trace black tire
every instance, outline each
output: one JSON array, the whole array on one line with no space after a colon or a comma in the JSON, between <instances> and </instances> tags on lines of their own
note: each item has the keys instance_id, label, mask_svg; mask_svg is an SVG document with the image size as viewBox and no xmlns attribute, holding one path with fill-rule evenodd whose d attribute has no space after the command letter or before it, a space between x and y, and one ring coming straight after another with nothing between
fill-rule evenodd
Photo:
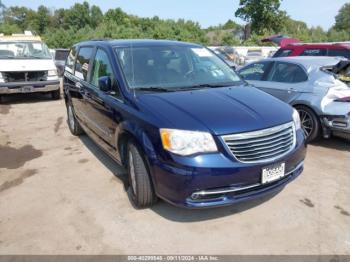
<instances>
[{"instance_id":1,"label":"black tire","mask_svg":"<svg viewBox=\"0 0 350 262\"><path fill-rule=\"evenodd\" d=\"M71 102L68 102L67 105L67 122L71 133L75 136L79 136L83 134L84 132L81 126L76 118L73 106L72 106Z\"/></svg>"},{"instance_id":2,"label":"black tire","mask_svg":"<svg viewBox=\"0 0 350 262\"><path fill-rule=\"evenodd\" d=\"M321 125L319 119L312 109L306 106L297 106L295 107L298 112L299 112L301 123L301 125L306 137L306 142L309 143L317 141L320 137L321 133Z\"/></svg>"},{"instance_id":3,"label":"black tire","mask_svg":"<svg viewBox=\"0 0 350 262\"><path fill-rule=\"evenodd\" d=\"M157 198L154 192L151 181L149 172L147 168L147 164L144 159L141 152L138 148L134 142L130 141L127 148L127 167L129 180L128 191L129 198L135 208L144 208L149 207L153 205L157 202Z\"/></svg>"},{"instance_id":4,"label":"black tire","mask_svg":"<svg viewBox=\"0 0 350 262\"><path fill-rule=\"evenodd\" d=\"M61 97L60 89L53 91L51 91L51 98L54 100L59 100Z\"/></svg>"}]
</instances>

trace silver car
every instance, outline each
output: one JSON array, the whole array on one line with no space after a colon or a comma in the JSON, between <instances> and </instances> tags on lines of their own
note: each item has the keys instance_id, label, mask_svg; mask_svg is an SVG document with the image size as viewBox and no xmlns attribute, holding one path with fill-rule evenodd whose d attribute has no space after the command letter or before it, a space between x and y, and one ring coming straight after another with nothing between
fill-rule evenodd
<instances>
[{"instance_id":1,"label":"silver car","mask_svg":"<svg viewBox=\"0 0 350 262\"><path fill-rule=\"evenodd\" d=\"M285 102L289 103L298 110L301 118L303 128L309 142L316 140L322 133L327 139L331 134L350 139L350 87L338 78L332 71L343 59L331 57L285 57L283 58L274 58L266 59L251 63L240 69L238 72L247 82Z\"/></svg>"}]
</instances>

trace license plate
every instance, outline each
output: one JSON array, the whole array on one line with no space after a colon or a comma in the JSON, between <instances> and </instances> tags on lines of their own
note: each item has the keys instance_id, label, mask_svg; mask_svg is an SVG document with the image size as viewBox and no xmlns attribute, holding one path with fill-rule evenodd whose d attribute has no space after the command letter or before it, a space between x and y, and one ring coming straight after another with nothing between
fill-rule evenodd
<instances>
[{"instance_id":1,"label":"license plate","mask_svg":"<svg viewBox=\"0 0 350 262\"><path fill-rule=\"evenodd\" d=\"M282 164L276 164L262 169L262 184L264 184L272 182L277 180L280 179L285 176L285 163L280 163Z\"/></svg>"},{"instance_id":2,"label":"license plate","mask_svg":"<svg viewBox=\"0 0 350 262\"><path fill-rule=\"evenodd\" d=\"M32 86L25 86L27 87L23 87L20 89L22 93L29 93L34 91L32 90L34 90Z\"/></svg>"}]
</instances>

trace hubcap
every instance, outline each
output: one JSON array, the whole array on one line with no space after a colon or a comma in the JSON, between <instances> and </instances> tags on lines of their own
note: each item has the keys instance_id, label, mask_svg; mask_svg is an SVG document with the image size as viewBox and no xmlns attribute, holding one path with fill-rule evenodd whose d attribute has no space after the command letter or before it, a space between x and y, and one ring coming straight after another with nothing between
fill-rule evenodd
<instances>
[{"instance_id":1,"label":"hubcap","mask_svg":"<svg viewBox=\"0 0 350 262\"><path fill-rule=\"evenodd\" d=\"M312 132L314 128L314 125L312 117L309 113L303 110L298 110L299 112L300 117L301 121L301 125L304 132L307 138L308 137L309 137Z\"/></svg>"},{"instance_id":2,"label":"hubcap","mask_svg":"<svg viewBox=\"0 0 350 262\"><path fill-rule=\"evenodd\" d=\"M129 152L129 164L131 181L132 188L134 195L136 192L136 178L134 165L133 156L131 152Z\"/></svg>"},{"instance_id":3,"label":"hubcap","mask_svg":"<svg viewBox=\"0 0 350 262\"><path fill-rule=\"evenodd\" d=\"M68 109L68 118L69 124L72 130L74 130L75 126L75 121L73 111L71 106L69 104Z\"/></svg>"}]
</instances>

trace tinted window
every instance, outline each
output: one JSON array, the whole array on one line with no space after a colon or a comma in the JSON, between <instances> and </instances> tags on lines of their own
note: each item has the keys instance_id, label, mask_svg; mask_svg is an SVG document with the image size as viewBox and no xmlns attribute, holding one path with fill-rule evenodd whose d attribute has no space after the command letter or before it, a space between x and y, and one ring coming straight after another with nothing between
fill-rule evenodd
<instances>
[{"instance_id":1,"label":"tinted window","mask_svg":"<svg viewBox=\"0 0 350 262\"><path fill-rule=\"evenodd\" d=\"M293 64L288 63L276 62L273 67L268 77L268 81L278 82L285 83L297 83L302 82L307 80L307 76L305 72L300 66Z\"/></svg>"},{"instance_id":2,"label":"tinted window","mask_svg":"<svg viewBox=\"0 0 350 262\"><path fill-rule=\"evenodd\" d=\"M89 65L92 54L93 48L91 47L83 47L79 49L79 53L76 61L75 68L75 74L77 77L86 81L89 69Z\"/></svg>"},{"instance_id":3,"label":"tinted window","mask_svg":"<svg viewBox=\"0 0 350 262\"><path fill-rule=\"evenodd\" d=\"M337 57L337 56L342 57L346 57L344 58L350 59L350 50L344 49L329 49L328 52L328 56L332 56Z\"/></svg>"},{"instance_id":4,"label":"tinted window","mask_svg":"<svg viewBox=\"0 0 350 262\"><path fill-rule=\"evenodd\" d=\"M326 49L320 49L317 48L313 49L306 49L299 55L302 56L325 56L326 54Z\"/></svg>"},{"instance_id":5,"label":"tinted window","mask_svg":"<svg viewBox=\"0 0 350 262\"><path fill-rule=\"evenodd\" d=\"M248 80L253 80L257 81L262 80L262 78L268 67L270 63L268 62L261 62L259 63L255 63L248 66L239 71L239 73L242 77L243 79Z\"/></svg>"},{"instance_id":6,"label":"tinted window","mask_svg":"<svg viewBox=\"0 0 350 262\"><path fill-rule=\"evenodd\" d=\"M273 57L287 57L292 53L292 49L279 49L274 55Z\"/></svg>"},{"instance_id":7,"label":"tinted window","mask_svg":"<svg viewBox=\"0 0 350 262\"><path fill-rule=\"evenodd\" d=\"M69 54L66 61L66 68L65 68L67 71L72 73L73 71L74 62L76 57L76 49L74 46L69 53Z\"/></svg>"},{"instance_id":8,"label":"tinted window","mask_svg":"<svg viewBox=\"0 0 350 262\"><path fill-rule=\"evenodd\" d=\"M118 89L116 86L116 82L110 61L106 52L100 49L98 49L93 63L92 70L91 78L91 82L94 86L98 87L98 80L100 77L104 77L106 76L110 77L113 88L116 92Z\"/></svg>"},{"instance_id":9,"label":"tinted window","mask_svg":"<svg viewBox=\"0 0 350 262\"><path fill-rule=\"evenodd\" d=\"M221 59L205 48L193 46L177 45L168 45L162 46L124 47L117 48L116 52L128 84L130 88L142 89L152 87L158 87L170 89L185 88L192 88L193 86L208 85L215 85L219 86L231 85L241 81L234 71L224 62Z\"/></svg>"}]
</instances>

